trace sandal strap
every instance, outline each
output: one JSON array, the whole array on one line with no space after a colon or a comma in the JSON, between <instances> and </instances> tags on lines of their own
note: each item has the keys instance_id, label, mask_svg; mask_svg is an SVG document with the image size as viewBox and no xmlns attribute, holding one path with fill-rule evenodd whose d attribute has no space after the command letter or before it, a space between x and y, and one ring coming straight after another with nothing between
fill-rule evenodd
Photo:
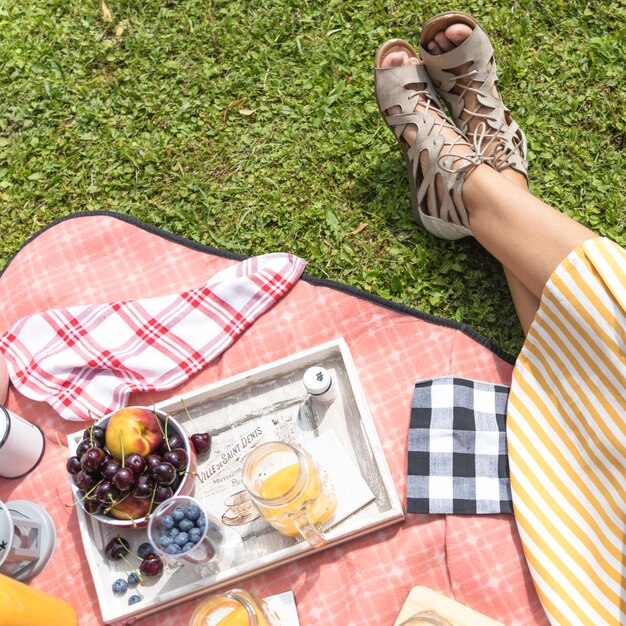
<instances>
[{"instance_id":1,"label":"sandal strap","mask_svg":"<svg viewBox=\"0 0 626 626\"><path fill-rule=\"evenodd\" d=\"M416 98L421 95L425 97L430 104L439 111L443 110L434 87L423 64L396 66L384 68L375 68L376 92L380 109L386 122L391 128L399 141L407 123L411 121L403 121L402 115L412 116L416 105ZM401 107L402 114L389 115L384 112L393 107ZM419 84L424 85L423 89L419 91L414 88Z\"/></svg>"},{"instance_id":2,"label":"sandal strap","mask_svg":"<svg viewBox=\"0 0 626 626\"><path fill-rule=\"evenodd\" d=\"M439 55L432 55L422 44L421 52L425 67L436 86L439 95L449 107L454 121L468 137L477 151L482 153L495 142L492 166L499 170L509 166L527 176L526 143L524 134L519 126L511 117L510 112L499 97L493 94L498 81L497 72L491 41L485 32L476 23L471 34L463 43L451 50ZM488 109L488 113L479 113L465 107L465 97L468 92L475 93L478 104ZM469 120L477 117L481 120L472 132L468 132ZM463 84L458 81L477 82L481 85L478 88ZM468 71L458 74L458 68L471 63Z\"/></svg>"},{"instance_id":3,"label":"sandal strap","mask_svg":"<svg viewBox=\"0 0 626 626\"><path fill-rule=\"evenodd\" d=\"M471 235L468 213L462 200L462 188L465 180L471 171L481 163L490 159L477 154L464 155L456 154L452 151L455 145L468 144L462 137L450 145L449 152L441 154L445 142L439 131L431 132L416 140L415 144L408 150L408 155L412 168L413 175L419 183L417 190L417 204L422 215L428 216L428 206L437 206L437 212L434 216L442 222L463 227ZM425 173L421 169L420 157L424 151L428 152L429 170ZM438 181L441 187L442 194L438 194ZM463 165L457 165L459 161L463 161Z\"/></svg>"}]
</instances>

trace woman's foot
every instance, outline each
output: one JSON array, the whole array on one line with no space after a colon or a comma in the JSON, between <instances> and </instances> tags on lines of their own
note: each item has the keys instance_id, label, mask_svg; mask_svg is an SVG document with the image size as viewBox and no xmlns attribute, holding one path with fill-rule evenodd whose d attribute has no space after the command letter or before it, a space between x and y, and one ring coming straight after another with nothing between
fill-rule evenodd
<instances>
[{"instance_id":1,"label":"woman's foot","mask_svg":"<svg viewBox=\"0 0 626 626\"><path fill-rule=\"evenodd\" d=\"M377 99L382 115L398 140L407 162L414 218L431 232L443 238L454 239L471 235L468 216L461 195L461 189L465 179L483 159L478 155L444 112L424 66L411 46L403 40L392 40L382 45L376 56L375 69Z\"/></svg>"},{"instance_id":2,"label":"woman's foot","mask_svg":"<svg viewBox=\"0 0 626 626\"><path fill-rule=\"evenodd\" d=\"M523 132L513 120L509 111L503 104L496 87L497 81L493 51L488 38L471 17L461 13L450 12L431 19L425 24L420 43L426 67L440 95L450 107L454 121L469 138L476 151L493 158L493 166L510 180L521 187L527 188L526 144Z\"/></svg>"}]
</instances>

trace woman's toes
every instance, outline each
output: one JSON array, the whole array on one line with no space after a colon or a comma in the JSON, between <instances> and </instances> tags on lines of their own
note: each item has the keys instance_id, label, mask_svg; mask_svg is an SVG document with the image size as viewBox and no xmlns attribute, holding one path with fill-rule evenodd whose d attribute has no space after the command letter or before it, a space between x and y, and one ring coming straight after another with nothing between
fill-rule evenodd
<instances>
[{"instance_id":1,"label":"woman's toes","mask_svg":"<svg viewBox=\"0 0 626 626\"><path fill-rule=\"evenodd\" d=\"M473 29L468 25L459 23L460 24L453 24L445 30L445 37L455 46L462 44L470 35Z\"/></svg>"},{"instance_id":2,"label":"woman's toes","mask_svg":"<svg viewBox=\"0 0 626 626\"><path fill-rule=\"evenodd\" d=\"M415 65L419 63L419 59L415 57L409 56L408 52L402 51L393 52L384 57L382 64L382 68L389 67L395 67L405 65Z\"/></svg>"},{"instance_id":3,"label":"woman's toes","mask_svg":"<svg viewBox=\"0 0 626 626\"><path fill-rule=\"evenodd\" d=\"M434 37L435 40L443 52L447 52L455 47L455 44L451 42L446 35L447 34L443 31L437 33Z\"/></svg>"},{"instance_id":4,"label":"woman's toes","mask_svg":"<svg viewBox=\"0 0 626 626\"><path fill-rule=\"evenodd\" d=\"M402 51L392 52L385 56L382 62L382 67L393 67L405 65L409 63L409 56L406 52Z\"/></svg>"},{"instance_id":5,"label":"woman's toes","mask_svg":"<svg viewBox=\"0 0 626 626\"><path fill-rule=\"evenodd\" d=\"M430 54L436 55L443 54L443 51L439 46L436 41L433 40L427 44L427 47Z\"/></svg>"}]
</instances>

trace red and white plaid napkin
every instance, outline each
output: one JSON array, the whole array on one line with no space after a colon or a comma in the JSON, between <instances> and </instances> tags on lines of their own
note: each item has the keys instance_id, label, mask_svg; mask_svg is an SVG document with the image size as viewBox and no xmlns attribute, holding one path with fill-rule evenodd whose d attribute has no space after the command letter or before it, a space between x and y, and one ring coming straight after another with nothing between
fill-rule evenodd
<instances>
[{"instance_id":1,"label":"red and white plaid napkin","mask_svg":"<svg viewBox=\"0 0 626 626\"><path fill-rule=\"evenodd\" d=\"M20 392L31 399L48 402L64 419L75 420L97 418L124 406L131 392L167 390L182 383L230 346L244 330L286 293L300 277L307 262L292 255L277 253L250 258L224 269L202 286L177 294L153 298L55 309L20 319L9 331L0 336L0 348L7 361L11 381Z\"/></svg>"}]
</instances>

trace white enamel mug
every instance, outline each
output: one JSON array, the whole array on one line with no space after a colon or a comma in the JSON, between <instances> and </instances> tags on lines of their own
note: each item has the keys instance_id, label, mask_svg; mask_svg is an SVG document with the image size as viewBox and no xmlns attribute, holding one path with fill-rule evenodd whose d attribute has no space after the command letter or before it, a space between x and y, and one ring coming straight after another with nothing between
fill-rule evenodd
<instances>
[{"instance_id":1,"label":"white enamel mug","mask_svg":"<svg viewBox=\"0 0 626 626\"><path fill-rule=\"evenodd\" d=\"M39 428L13 413L4 407L0 406L0 477L7 478L18 478L28 473L36 467L43 455L45 447L45 441L43 433Z\"/></svg>"}]
</instances>

